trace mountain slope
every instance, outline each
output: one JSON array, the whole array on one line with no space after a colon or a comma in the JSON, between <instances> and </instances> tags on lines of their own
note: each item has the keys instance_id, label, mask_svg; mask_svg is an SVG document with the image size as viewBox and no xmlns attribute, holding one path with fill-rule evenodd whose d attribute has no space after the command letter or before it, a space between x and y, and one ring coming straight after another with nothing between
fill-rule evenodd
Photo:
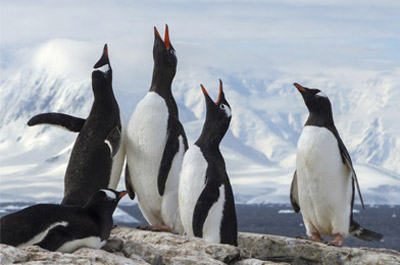
<instances>
[{"instance_id":1,"label":"mountain slope","mask_svg":"<svg viewBox=\"0 0 400 265\"><path fill-rule=\"evenodd\" d=\"M400 125L396 121L399 105L400 91L396 89L400 82L396 76L400 71L396 68L391 74L370 73L370 78L364 79L365 72L361 71L356 75L332 71L328 78L320 75L310 76L303 80L292 80L289 73L280 72L268 77L255 73L232 73L226 70L210 68L182 70L178 69L178 73L173 85L173 92L178 103L180 114L189 138L189 143L193 143L199 135L203 122L205 107L199 84L203 83L212 96L216 98L219 77L223 82L226 96L233 110L233 117L230 130L223 141L222 148L238 203L288 203L289 186L295 165L296 145L307 115L303 100L291 83L298 82L306 86L317 87L329 96L333 104L335 120L339 131L353 158L366 203L400 204ZM2 95L0 99L0 200L59 200L62 196L64 171L76 134L47 126L27 127L26 122L35 114L51 111L62 112L81 117L88 115L93 99L90 82L91 68L102 48L90 43L65 40L53 40L39 47L22 64L14 66L1 81L0 88ZM137 89L133 83L132 88L114 87L122 113L127 120L136 104L144 96L148 88ZM118 60L113 61L111 54L111 61L115 71L114 79L130 79L118 71Z\"/></svg>"}]
</instances>

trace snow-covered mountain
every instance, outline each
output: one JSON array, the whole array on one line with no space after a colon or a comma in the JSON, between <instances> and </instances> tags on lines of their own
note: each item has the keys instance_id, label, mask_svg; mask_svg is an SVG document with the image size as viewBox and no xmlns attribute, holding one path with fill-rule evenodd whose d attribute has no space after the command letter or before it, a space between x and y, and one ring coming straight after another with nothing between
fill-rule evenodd
<instances>
[{"instance_id":1,"label":"snow-covered mountain","mask_svg":"<svg viewBox=\"0 0 400 265\"><path fill-rule=\"evenodd\" d=\"M352 156L366 203L400 204L400 125L398 121L400 90L400 69L395 69L391 72L330 70L328 75L316 74L300 80L293 80L289 72L268 72L263 75L246 72L231 72L227 69L205 68L178 68L178 73L173 84L173 92L178 103L181 119L184 123L190 143L195 141L201 130L205 111L204 100L199 84L203 83L211 95L217 97L218 79L222 79L226 97L234 111L230 130L223 141L222 148L238 203L288 203L290 182L295 166L296 144L308 113L301 97L291 83L298 82L302 85L321 89L331 100L337 127ZM18 63L4 69L0 86L0 201L58 201L62 196L64 171L76 134L48 126L27 127L26 123L30 117L39 113L53 111L83 117L88 115L93 99L90 80L92 66L103 50L94 43L65 40L54 40L38 47ZM114 58L111 49L110 61L114 69L114 90L124 117L129 118L136 104L147 91L149 87L136 87L135 81L126 76L127 70L118 68L118 62L125 57L116 54ZM130 87L118 87L119 79L130 80ZM151 72L141 79L140 83L150 82ZM152 64L150 56L145 68ZM119 184L123 189L123 180Z\"/></svg>"}]
</instances>

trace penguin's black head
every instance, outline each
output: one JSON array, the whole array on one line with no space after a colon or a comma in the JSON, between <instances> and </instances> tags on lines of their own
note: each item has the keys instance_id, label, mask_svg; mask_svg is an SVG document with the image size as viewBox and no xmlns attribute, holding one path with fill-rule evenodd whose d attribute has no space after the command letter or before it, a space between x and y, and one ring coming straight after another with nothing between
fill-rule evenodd
<instances>
[{"instance_id":1,"label":"penguin's black head","mask_svg":"<svg viewBox=\"0 0 400 265\"><path fill-rule=\"evenodd\" d=\"M315 113L331 113L331 104L329 98L322 92L318 89L313 89L307 88L302 86L297 83L294 83L294 85L298 90L301 94L307 107L310 112Z\"/></svg>"},{"instance_id":2,"label":"penguin's black head","mask_svg":"<svg viewBox=\"0 0 400 265\"><path fill-rule=\"evenodd\" d=\"M228 129L232 117L232 113L231 108L224 95L222 82L223 81L219 80L219 93L218 98L216 102L213 101L206 90L202 84L201 87L205 98L206 108L206 117L201 137L207 137L206 141L218 143L220 142Z\"/></svg>"},{"instance_id":3,"label":"penguin's black head","mask_svg":"<svg viewBox=\"0 0 400 265\"><path fill-rule=\"evenodd\" d=\"M98 62L94 65L94 69L95 69L92 73L92 83L93 91L95 96L98 95L102 94L103 91L112 89L111 88L112 78L112 70L109 59L108 55L108 51L107 44L105 44L103 49L103 53L101 57Z\"/></svg>"},{"instance_id":4,"label":"penguin's black head","mask_svg":"<svg viewBox=\"0 0 400 265\"><path fill-rule=\"evenodd\" d=\"M172 82L173 77L175 76L177 63L177 58L175 54L175 50L170 42L168 25L166 25L165 30L164 41L161 37L156 27L154 27L154 33L155 37L154 41L153 52L154 65L153 82L155 78L162 79L166 79L159 81L168 82Z\"/></svg>"},{"instance_id":5,"label":"penguin's black head","mask_svg":"<svg viewBox=\"0 0 400 265\"><path fill-rule=\"evenodd\" d=\"M120 192L110 189L102 189L98 191L89 199L89 201L85 207L99 208L97 210L105 209L109 209L112 213L114 211L118 203L127 193L126 191L122 191Z\"/></svg>"}]
</instances>

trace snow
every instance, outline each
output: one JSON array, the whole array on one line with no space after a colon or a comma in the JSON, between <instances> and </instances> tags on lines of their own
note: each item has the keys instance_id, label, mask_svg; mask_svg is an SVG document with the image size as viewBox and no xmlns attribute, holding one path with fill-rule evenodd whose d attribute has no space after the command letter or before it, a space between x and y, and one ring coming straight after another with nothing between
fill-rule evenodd
<instances>
[{"instance_id":1,"label":"snow","mask_svg":"<svg viewBox=\"0 0 400 265\"><path fill-rule=\"evenodd\" d=\"M113 70L113 87L123 115L128 120L136 105L149 89L152 66L153 25L162 31L165 22L169 23L171 40L177 52L178 70L173 85L173 91L190 144L194 142L200 133L205 115L204 99L200 89L200 83L205 86L214 99L218 93L218 79L223 80L225 95L232 108L232 120L230 129L221 144L237 203L289 203L289 189L295 166L297 142L307 115L307 110L300 95L293 86L293 82L321 89L331 100L337 128L352 157L366 204L400 204L400 125L398 121L400 108L400 59L397 54L398 41L396 23L386 23L387 19L399 21L392 5L400 6L386 1L377 5L372 2L362 5L345 1L332 1L321 6L309 1L301 3L290 1L263 3L248 1L231 3L229 10L224 8L224 1L203 2L184 6L177 3L130 4L126 2L93 6L76 2L61 1L56 5L49 0L41 7L6 0L2 12L2 31L0 92L0 202L59 202L62 197L64 172L76 134L48 126L27 127L26 122L35 114L51 111L61 112L84 118L88 115L93 99L90 82L92 67L101 54L104 43L108 42L110 59ZM80 10L71 23L75 28L60 27L55 17L64 18L64 10ZM32 34L21 24L4 23L22 16L31 19L32 27L37 34ZM92 8L109 19L95 20L100 29L93 30ZM197 15L203 10L209 18L205 21ZM161 7L169 11L159 17ZM118 189L125 189L122 177ZM133 203L125 197L121 203L128 204ZM110 14L105 11L109 8L113 10Z\"/></svg>"},{"instance_id":2,"label":"snow","mask_svg":"<svg viewBox=\"0 0 400 265\"><path fill-rule=\"evenodd\" d=\"M296 213L292 210L284 209L280 210L277 212L280 214L287 214Z\"/></svg>"}]
</instances>

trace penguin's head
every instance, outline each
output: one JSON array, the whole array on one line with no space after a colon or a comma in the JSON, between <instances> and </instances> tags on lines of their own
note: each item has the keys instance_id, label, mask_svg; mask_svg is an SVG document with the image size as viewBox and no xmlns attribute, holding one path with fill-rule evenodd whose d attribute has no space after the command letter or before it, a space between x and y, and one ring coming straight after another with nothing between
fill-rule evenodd
<instances>
[{"instance_id":1,"label":"penguin's head","mask_svg":"<svg viewBox=\"0 0 400 265\"><path fill-rule=\"evenodd\" d=\"M109 210L106 212L110 212L112 213L115 209L118 203L127 193L128 192L124 191L119 192L112 189L100 189L100 190L93 194L91 198L89 200L85 207L93 208L97 210L105 209Z\"/></svg>"},{"instance_id":2,"label":"penguin's head","mask_svg":"<svg viewBox=\"0 0 400 265\"><path fill-rule=\"evenodd\" d=\"M112 70L109 59L108 53L108 49L107 44L105 44L103 50L102 56L94 66L94 70L92 73L92 83L94 94L95 96L108 89L108 90L111 89L112 77Z\"/></svg>"},{"instance_id":3,"label":"penguin's head","mask_svg":"<svg viewBox=\"0 0 400 265\"><path fill-rule=\"evenodd\" d=\"M229 126L232 116L232 111L230 106L225 97L223 90L223 85L221 80L219 80L219 93L217 101L215 102L212 100L207 91L203 85L200 85L205 98L206 108L206 117L204 125L202 134L207 134L210 139L214 138L220 141L225 134Z\"/></svg>"},{"instance_id":4,"label":"penguin's head","mask_svg":"<svg viewBox=\"0 0 400 265\"><path fill-rule=\"evenodd\" d=\"M302 96L307 107L310 113L311 114L315 114L324 116L325 115L332 115L332 110L330 101L328 97L322 92L318 89L312 89L304 87L297 83L294 83L294 85L298 90Z\"/></svg>"},{"instance_id":5,"label":"penguin's head","mask_svg":"<svg viewBox=\"0 0 400 265\"><path fill-rule=\"evenodd\" d=\"M175 50L170 41L169 34L169 29L167 23L165 27L164 41L155 26L154 29L154 34L155 36L153 48L153 57L154 61L155 69L162 71L166 76L166 77L171 79L175 76L177 63L177 58L175 52Z\"/></svg>"},{"instance_id":6,"label":"penguin's head","mask_svg":"<svg viewBox=\"0 0 400 265\"><path fill-rule=\"evenodd\" d=\"M102 189L98 192L104 202L105 201L114 202L118 203L120 199L122 199L127 193L128 192L124 191L119 192L112 189Z\"/></svg>"}]
</instances>

